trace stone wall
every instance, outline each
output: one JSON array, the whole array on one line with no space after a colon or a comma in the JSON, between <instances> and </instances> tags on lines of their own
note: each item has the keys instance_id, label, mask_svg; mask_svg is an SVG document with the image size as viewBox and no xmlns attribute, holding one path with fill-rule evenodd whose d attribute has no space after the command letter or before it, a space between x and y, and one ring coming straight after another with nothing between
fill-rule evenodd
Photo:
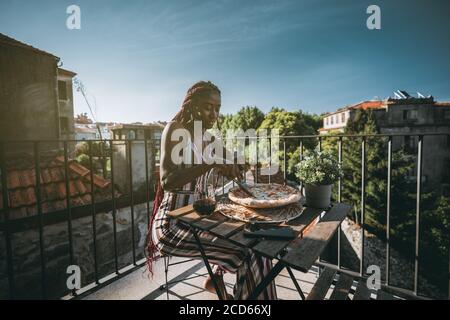
<instances>
[{"instance_id":1,"label":"stone wall","mask_svg":"<svg viewBox=\"0 0 450 320\"><path fill-rule=\"evenodd\" d=\"M39 230L30 230L25 232L15 233L12 238L15 291L16 298L32 299L41 297L41 265L39 239ZM65 272L70 264L69 253L68 227L66 222L45 227L44 231L45 253L48 297L57 299L68 293L66 282L69 275ZM94 281L94 254L92 217L88 216L73 221L74 264L79 266L81 270L81 287L86 286ZM97 237L96 242L99 278L101 278L115 272L113 226L112 212L97 214ZM119 269L133 263L131 233L131 208L127 207L117 211L117 237ZM138 261L144 257L144 247L147 230L147 216L146 203L134 206L135 225L134 229L135 233L136 256ZM4 238L4 234L0 234L0 299L8 299L8 282L6 270L6 250Z\"/></svg>"},{"instance_id":2,"label":"stone wall","mask_svg":"<svg viewBox=\"0 0 450 320\"><path fill-rule=\"evenodd\" d=\"M56 79L57 75L57 61L55 57L37 53L27 49L12 45L0 44L0 115L0 136L6 140L42 140L59 138L59 122ZM8 150L17 151L29 150L29 146L25 144L8 146ZM41 148L47 148L44 144Z\"/></svg>"},{"instance_id":3,"label":"stone wall","mask_svg":"<svg viewBox=\"0 0 450 320\"><path fill-rule=\"evenodd\" d=\"M361 227L346 217L341 226L342 231L341 236L341 266L352 271L359 272L360 261L361 257ZM406 289L413 290L414 282L414 261L405 254L391 247L390 250L390 285ZM386 242L370 232L365 231L364 254L364 270L366 271L368 266L373 265L380 267L382 283L385 283L386 275ZM420 294L428 297L446 299L448 294L442 291L436 286L432 284L426 273L423 269L419 269L419 274L418 285ZM337 239L334 239L329 245L327 254L324 258L328 261L333 263L337 263L337 250Z\"/></svg>"}]
</instances>

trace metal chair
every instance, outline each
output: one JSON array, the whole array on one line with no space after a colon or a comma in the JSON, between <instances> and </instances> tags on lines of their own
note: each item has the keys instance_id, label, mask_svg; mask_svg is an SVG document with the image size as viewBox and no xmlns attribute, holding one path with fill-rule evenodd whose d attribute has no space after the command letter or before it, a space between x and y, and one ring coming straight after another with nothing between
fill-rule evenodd
<instances>
[{"instance_id":1,"label":"metal chair","mask_svg":"<svg viewBox=\"0 0 450 320\"><path fill-rule=\"evenodd\" d=\"M198 261L200 259L190 258L189 258L185 260L172 263L170 263L170 259L173 257L164 255L163 257L164 263L165 280L165 284L161 285L159 289L162 290L160 291L165 290L166 294L167 300L169 300L169 287L175 284L183 281L192 279L200 277L206 276L209 274L207 273L199 274L189 277L177 280L168 281L168 277L169 267L175 265L186 263L196 260Z\"/></svg>"}]
</instances>

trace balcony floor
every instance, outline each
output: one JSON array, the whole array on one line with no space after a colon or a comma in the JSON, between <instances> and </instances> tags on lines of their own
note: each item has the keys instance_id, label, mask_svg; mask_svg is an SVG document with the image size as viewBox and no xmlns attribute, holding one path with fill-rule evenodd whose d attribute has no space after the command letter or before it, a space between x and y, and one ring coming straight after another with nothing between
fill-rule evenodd
<instances>
[{"instance_id":1,"label":"balcony floor","mask_svg":"<svg viewBox=\"0 0 450 320\"><path fill-rule=\"evenodd\" d=\"M160 286L165 283L164 266L164 261L161 259L154 264L154 275L153 279L148 278L148 274L143 267L85 297L84 299L91 300L162 300L167 299L165 290L160 290ZM182 281L171 286L169 291L170 295L170 300L217 300L217 296L203 289L203 283L206 277L207 271L202 260L196 260L169 267L169 279L184 279L195 275L204 274L202 276L192 279ZM299 300L300 298L286 270L283 270L276 279L276 286L278 298L284 300ZM306 296L310 291L318 277L317 269L314 268L306 274L293 270L298 282ZM235 281L235 274L225 274L224 279L229 293L233 293L232 292ZM175 257L171 259L171 263L183 260ZM331 290L328 291L327 298L331 295Z\"/></svg>"}]
</instances>

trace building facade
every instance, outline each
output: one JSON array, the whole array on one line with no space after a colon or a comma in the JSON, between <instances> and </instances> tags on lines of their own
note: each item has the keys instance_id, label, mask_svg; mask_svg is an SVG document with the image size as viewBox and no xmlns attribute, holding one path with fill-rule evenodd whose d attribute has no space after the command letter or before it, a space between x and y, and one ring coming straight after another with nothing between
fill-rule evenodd
<instances>
[{"instance_id":1,"label":"building facade","mask_svg":"<svg viewBox=\"0 0 450 320\"><path fill-rule=\"evenodd\" d=\"M57 67L60 59L52 54L35 48L0 33L0 136L2 140L28 140L32 141L44 140L74 139L72 79L76 73ZM10 144L6 147L9 152L30 150L30 145L15 143L14 145ZM42 144L42 148L48 149L57 148L54 144Z\"/></svg>"},{"instance_id":2,"label":"building facade","mask_svg":"<svg viewBox=\"0 0 450 320\"><path fill-rule=\"evenodd\" d=\"M423 142L423 181L432 186L440 186L447 194L450 186L450 102L436 102L432 96L426 97L420 94L416 97L410 96L407 92L398 90L393 97L382 100L365 101L325 114L323 120L323 128L319 129L320 134L343 133L349 120L353 119L357 110L372 110L376 118L377 124L381 134L401 135L392 138L392 146L395 151L403 148L408 154L417 155L419 135L426 134L440 134L438 135L427 135ZM411 177L415 177L416 172L411 172Z\"/></svg>"},{"instance_id":3,"label":"building facade","mask_svg":"<svg viewBox=\"0 0 450 320\"><path fill-rule=\"evenodd\" d=\"M148 177L152 184L153 184L159 172L160 146L161 135L164 127L161 123L151 123L149 124L120 124L110 127L113 142L114 168L114 180L117 186L122 190L129 190L130 186L130 166L132 174L131 177L134 192L142 190L146 187L146 177ZM146 160L148 169L146 176ZM144 154L147 152L147 160Z\"/></svg>"}]
</instances>

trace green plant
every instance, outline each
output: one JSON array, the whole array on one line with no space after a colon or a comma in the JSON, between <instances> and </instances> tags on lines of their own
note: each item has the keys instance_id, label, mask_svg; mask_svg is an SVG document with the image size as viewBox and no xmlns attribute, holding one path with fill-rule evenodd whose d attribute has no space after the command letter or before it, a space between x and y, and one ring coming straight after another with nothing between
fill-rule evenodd
<instances>
[{"instance_id":1,"label":"green plant","mask_svg":"<svg viewBox=\"0 0 450 320\"><path fill-rule=\"evenodd\" d=\"M342 169L339 163L330 153L326 152L320 152L314 151L302 161L297 165L297 169L296 176L304 183L310 185L328 185L332 184L341 178L343 175Z\"/></svg>"},{"instance_id":2,"label":"green plant","mask_svg":"<svg viewBox=\"0 0 450 320\"><path fill-rule=\"evenodd\" d=\"M81 154L76 157L77 162L84 166L84 167L88 168L90 167L90 163L89 156L85 154Z\"/></svg>"}]
</instances>

